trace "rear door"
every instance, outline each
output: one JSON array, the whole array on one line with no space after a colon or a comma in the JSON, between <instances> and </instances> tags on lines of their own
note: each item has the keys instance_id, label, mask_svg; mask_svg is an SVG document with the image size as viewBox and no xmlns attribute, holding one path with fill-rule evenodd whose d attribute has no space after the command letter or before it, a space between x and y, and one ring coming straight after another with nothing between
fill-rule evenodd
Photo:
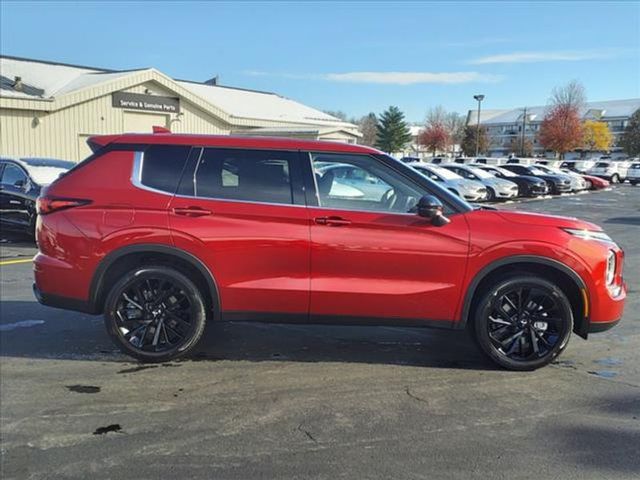
<instances>
[{"instance_id":1,"label":"rear door","mask_svg":"<svg viewBox=\"0 0 640 480\"><path fill-rule=\"evenodd\" d=\"M362 321L380 319L452 321L454 317L466 264L469 241L468 225L463 215L449 212L451 223L443 227L435 227L428 220L410 212L422 195L433 194L376 158L368 155L312 153L306 161L311 163L307 177L313 179L307 191L313 190L315 196L308 198L311 227L311 296L310 313L313 320L328 321L334 316L340 323L351 317L358 317ZM358 171L357 177L371 179L366 183L386 187L375 194L357 195L335 187L340 184L327 165L331 164L345 164ZM361 187L354 183L351 188Z\"/></svg>"},{"instance_id":2,"label":"rear door","mask_svg":"<svg viewBox=\"0 0 640 480\"><path fill-rule=\"evenodd\" d=\"M260 319L266 315L282 321L287 314L307 316L309 305L309 229L297 152L284 151L211 148L203 148L197 158L191 162L184 174L176 195L169 206L169 219L175 245L193 253L205 262L215 278L220 293L222 314L227 318Z\"/></svg>"}]
</instances>

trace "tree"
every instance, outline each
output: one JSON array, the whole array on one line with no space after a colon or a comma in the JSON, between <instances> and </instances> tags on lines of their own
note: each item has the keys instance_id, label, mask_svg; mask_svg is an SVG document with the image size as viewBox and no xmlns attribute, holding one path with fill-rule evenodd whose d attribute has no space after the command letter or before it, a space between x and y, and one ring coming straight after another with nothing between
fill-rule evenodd
<instances>
[{"instance_id":1,"label":"tree","mask_svg":"<svg viewBox=\"0 0 640 480\"><path fill-rule=\"evenodd\" d=\"M359 144L370 146L375 146L378 124L377 116L373 113L369 113L357 121L362 136L359 140Z\"/></svg>"},{"instance_id":2,"label":"tree","mask_svg":"<svg viewBox=\"0 0 640 480\"><path fill-rule=\"evenodd\" d=\"M452 148L454 150L456 145L460 145L464 136L464 133L466 121L465 117L456 112L451 112L446 115L444 124L447 129L449 136L449 141Z\"/></svg>"},{"instance_id":3,"label":"tree","mask_svg":"<svg viewBox=\"0 0 640 480\"><path fill-rule=\"evenodd\" d=\"M418 137L418 144L426 147L431 151L435 157L437 150L444 151L449 144L450 139L448 131L444 124L436 123L426 126L420 133Z\"/></svg>"},{"instance_id":4,"label":"tree","mask_svg":"<svg viewBox=\"0 0 640 480\"><path fill-rule=\"evenodd\" d=\"M554 151L560 154L560 159L564 158L564 154L577 148L581 145L583 136L582 128L578 108L569 104L557 104L550 109L546 115L540 127L539 138L540 142L546 149Z\"/></svg>"},{"instance_id":5,"label":"tree","mask_svg":"<svg viewBox=\"0 0 640 480\"><path fill-rule=\"evenodd\" d=\"M377 127L377 135L375 145L380 149L388 153L400 152L411 140L411 136L410 131L404 119L404 114L400 111L398 107L390 106L387 110L380 115L379 121Z\"/></svg>"},{"instance_id":6,"label":"tree","mask_svg":"<svg viewBox=\"0 0 640 480\"><path fill-rule=\"evenodd\" d=\"M511 138L509 146L510 153L513 153L517 155L521 155L525 157L532 157L534 148L533 142L528 138L524 137L524 147L522 141L522 137Z\"/></svg>"},{"instance_id":7,"label":"tree","mask_svg":"<svg viewBox=\"0 0 640 480\"><path fill-rule=\"evenodd\" d=\"M465 156L474 156L476 151L476 141L478 142L479 150L478 148L479 153L483 153L487 151L489 146L489 138L486 127L482 126L478 128L474 125L467 125L464 129L463 137L461 143L461 148Z\"/></svg>"},{"instance_id":8,"label":"tree","mask_svg":"<svg viewBox=\"0 0 640 480\"><path fill-rule=\"evenodd\" d=\"M584 86L578 80L573 80L566 85L561 87L555 87L552 91L550 102L552 106L568 106L573 108L580 112L586 103L586 94Z\"/></svg>"},{"instance_id":9,"label":"tree","mask_svg":"<svg viewBox=\"0 0 640 480\"><path fill-rule=\"evenodd\" d=\"M340 110L335 111L329 110L322 111L327 114L345 122L349 122L348 117L348 115L344 112Z\"/></svg>"},{"instance_id":10,"label":"tree","mask_svg":"<svg viewBox=\"0 0 640 480\"><path fill-rule=\"evenodd\" d=\"M445 124L448 113L442 105L437 106L429 109L427 113L426 120L426 125L432 125L437 124L441 125Z\"/></svg>"},{"instance_id":11,"label":"tree","mask_svg":"<svg viewBox=\"0 0 640 480\"><path fill-rule=\"evenodd\" d=\"M633 156L640 155L640 110L637 110L632 116L620 139L619 144L628 155Z\"/></svg>"},{"instance_id":12,"label":"tree","mask_svg":"<svg viewBox=\"0 0 640 480\"><path fill-rule=\"evenodd\" d=\"M608 126L605 122L586 120L583 125L583 149L586 151L605 151L609 150L612 144L613 138L612 134Z\"/></svg>"}]
</instances>

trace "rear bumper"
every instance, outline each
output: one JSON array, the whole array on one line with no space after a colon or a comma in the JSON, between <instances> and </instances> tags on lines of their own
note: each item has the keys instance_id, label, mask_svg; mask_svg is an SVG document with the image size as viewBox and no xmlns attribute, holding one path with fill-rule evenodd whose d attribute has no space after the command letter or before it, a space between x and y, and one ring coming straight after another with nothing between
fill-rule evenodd
<instances>
[{"instance_id":1,"label":"rear bumper","mask_svg":"<svg viewBox=\"0 0 640 480\"><path fill-rule=\"evenodd\" d=\"M52 294L43 293L37 286L35 282L33 285L33 291L34 295L40 304L51 307L81 312L91 314L97 314L88 302L74 298L60 296Z\"/></svg>"}]
</instances>

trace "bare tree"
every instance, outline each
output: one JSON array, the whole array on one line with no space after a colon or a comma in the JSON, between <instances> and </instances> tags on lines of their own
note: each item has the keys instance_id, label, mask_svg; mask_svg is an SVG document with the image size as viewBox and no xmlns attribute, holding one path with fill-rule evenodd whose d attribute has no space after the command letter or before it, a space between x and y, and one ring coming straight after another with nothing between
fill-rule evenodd
<instances>
[{"instance_id":1,"label":"bare tree","mask_svg":"<svg viewBox=\"0 0 640 480\"><path fill-rule=\"evenodd\" d=\"M446 110L442 105L438 105L438 106L430 108L427 113L426 120L426 125L429 126L443 125L446 123L446 119L448 114Z\"/></svg>"},{"instance_id":2,"label":"bare tree","mask_svg":"<svg viewBox=\"0 0 640 480\"><path fill-rule=\"evenodd\" d=\"M362 137L358 141L361 145L374 146L376 141L378 121L375 113L370 113L364 116L357 121Z\"/></svg>"},{"instance_id":3,"label":"bare tree","mask_svg":"<svg viewBox=\"0 0 640 480\"><path fill-rule=\"evenodd\" d=\"M466 123L466 118L458 113L456 112L451 112L446 115L444 124L448 132L449 136L450 145L453 151L456 145L460 145L464 136L464 131Z\"/></svg>"},{"instance_id":4,"label":"bare tree","mask_svg":"<svg viewBox=\"0 0 640 480\"><path fill-rule=\"evenodd\" d=\"M586 102L586 92L584 86L578 80L573 80L563 86L554 88L551 95L550 102L553 106L566 106L579 111L583 108Z\"/></svg>"}]
</instances>

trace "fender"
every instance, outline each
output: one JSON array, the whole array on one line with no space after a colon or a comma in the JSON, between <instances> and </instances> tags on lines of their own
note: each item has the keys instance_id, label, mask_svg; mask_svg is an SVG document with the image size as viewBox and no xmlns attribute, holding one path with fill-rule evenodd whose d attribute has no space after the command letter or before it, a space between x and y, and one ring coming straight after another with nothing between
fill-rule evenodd
<instances>
[{"instance_id":1,"label":"fender","mask_svg":"<svg viewBox=\"0 0 640 480\"><path fill-rule=\"evenodd\" d=\"M220 301L219 290L213 274L205 264L198 258L190 253L179 248L163 244L136 244L134 245L126 246L112 252L105 256L98 266L92 279L89 292L89 303L93 311L99 313L99 302L105 274L114 262L126 255L136 253L159 253L175 257L185 261L194 267L202 274L206 281L213 298L215 318L219 318L220 311Z\"/></svg>"},{"instance_id":2,"label":"fender","mask_svg":"<svg viewBox=\"0 0 640 480\"><path fill-rule=\"evenodd\" d=\"M583 292L587 295L586 299L589 303L588 290L584 281L573 269L561 262L547 257L532 255L515 255L501 258L490 263L481 269L475 276L471 282L465 294L461 315L458 328L462 329L466 327L472 300L477 288L482 280L493 271L501 267L512 264L523 263L533 263L543 265L554 268L568 275ZM588 330L588 326L589 322L587 317L583 327L577 334L582 334L583 330Z\"/></svg>"}]
</instances>

